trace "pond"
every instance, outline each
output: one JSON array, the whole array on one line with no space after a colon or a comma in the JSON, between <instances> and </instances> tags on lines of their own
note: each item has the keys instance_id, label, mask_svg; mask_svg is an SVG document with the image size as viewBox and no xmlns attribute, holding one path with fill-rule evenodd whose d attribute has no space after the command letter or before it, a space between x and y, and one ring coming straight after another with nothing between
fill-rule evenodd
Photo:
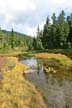
<instances>
[{"instance_id":1,"label":"pond","mask_svg":"<svg viewBox=\"0 0 72 108\"><path fill-rule=\"evenodd\" d=\"M67 67L61 66L56 62L58 61L52 60L48 60L38 59L31 57L33 58L29 58L27 59L21 60L21 63L28 65L30 69L34 70L36 71L32 73L26 74L26 79L30 82L34 84L41 93L45 100L48 107L49 108L72 108L72 80L71 82L72 78L72 74L71 71L69 72L68 73L69 69L65 68ZM45 68L47 65L47 68L50 68L50 71L48 72L46 72ZM51 71L54 70L54 72Z\"/></svg>"}]
</instances>

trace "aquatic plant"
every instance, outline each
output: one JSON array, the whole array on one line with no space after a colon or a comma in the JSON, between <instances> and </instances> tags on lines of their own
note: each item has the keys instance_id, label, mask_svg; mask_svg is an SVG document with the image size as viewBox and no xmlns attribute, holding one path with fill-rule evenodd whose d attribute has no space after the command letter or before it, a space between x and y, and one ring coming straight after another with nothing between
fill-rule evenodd
<instances>
[{"instance_id":1,"label":"aquatic plant","mask_svg":"<svg viewBox=\"0 0 72 108\"><path fill-rule=\"evenodd\" d=\"M50 72L55 73L56 73L56 70L54 68L50 67L44 67L44 72L48 73L52 73Z\"/></svg>"}]
</instances>

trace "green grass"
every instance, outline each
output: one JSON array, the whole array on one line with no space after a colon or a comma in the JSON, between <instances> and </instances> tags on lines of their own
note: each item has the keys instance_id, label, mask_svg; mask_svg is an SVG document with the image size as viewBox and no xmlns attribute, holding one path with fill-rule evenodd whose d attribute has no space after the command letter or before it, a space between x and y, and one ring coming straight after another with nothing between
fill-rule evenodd
<instances>
[{"instance_id":1,"label":"green grass","mask_svg":"<svg viewBox=\"0 0 72 108\"><path fill-rule=\"evenodd\" d=\"M47 49L49 50L44 50L44 52L51 53L59 54L58 53L64 54L71 58L72 58L72 49Z\"/></svg>"}]
</instances>

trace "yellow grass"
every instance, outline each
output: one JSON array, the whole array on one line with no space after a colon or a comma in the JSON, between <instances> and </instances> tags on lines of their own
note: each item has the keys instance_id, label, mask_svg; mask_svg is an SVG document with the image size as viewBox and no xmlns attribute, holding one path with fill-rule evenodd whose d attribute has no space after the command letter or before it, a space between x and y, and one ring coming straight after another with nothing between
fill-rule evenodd
<instances>
[{"instance_id":1,"label":"yellow grass","mask_svg":"<svg viewBox=\"0 0 72 108\"><path fill-rule=\"evenodd\" d=\"M39 58L50 58L63 59L70 59L68 57L62 54L58 54L50 53L39 53L34 55Z\"/></svg>"},{"instance_id":2,"label":"yellow grass","mask_svg":"<svg viewBox=\"0 0 72 108\"><path fill-rule=\"evenodd\" d=\"M52 54L48 53L37 53L39 54L35 54L35 57L43 59L55 59L59 61L62 65L71 66L72 66L72 60L65 55L61 54L57 54L51 53Z\"/></svg>"},{"instance_id":3,"label":"yellow grass","mask_svg":"<svg viewBox=\"0 0 72 108\"><path fill-rule=\"evenodd\" d=\"M6 59L11 61L9 62L13 61L12 62L14 61L15 65L12 70L8 70L3 72L3 78L4 78L2 82L2 88L0 90L0 108L45 108L45 106L43 100L41 96L36 90L34 86L32 85L27 81L25 79L23 76L23 71L27 69L28 67L19 63L17 58L11 57Z\"/></svg>"}]
</instances>

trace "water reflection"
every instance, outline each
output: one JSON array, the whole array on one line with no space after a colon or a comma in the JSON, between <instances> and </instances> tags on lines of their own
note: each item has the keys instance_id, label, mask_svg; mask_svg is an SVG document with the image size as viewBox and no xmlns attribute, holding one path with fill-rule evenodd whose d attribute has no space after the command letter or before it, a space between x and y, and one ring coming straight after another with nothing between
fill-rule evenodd
<instances>
[{"instance_id":1,"label":"water reflection","mask_svg":"<svg viewBox=\"0 0 72 108\"><path fill-rule=\"evenodd\" d=\"M28 80L34 84L34 85L38 87L38 88L43 94L43 95L47 101L48 107L49 108L72 108L72 81L70 81L72 77L71 78L72 74L72 73L70 73L66 72L66 69L64 70L63 71L64 67L59 67L59 63L58 65L56 61L54 62L53 60L53 63L51 59L51 61L43 60L32 58L27 60L22 61L22 63L24 63L28 65L29 67L30 65L30 68L34 69L38 72L36 74L36 72L31 74L27 74L26 76ZM50 73L46 72L45 73L44 66L44 65L48 66L52 68L53 67L56 71L57 69L57 73L49 72Z\"/></svg>"}]
</instances>

